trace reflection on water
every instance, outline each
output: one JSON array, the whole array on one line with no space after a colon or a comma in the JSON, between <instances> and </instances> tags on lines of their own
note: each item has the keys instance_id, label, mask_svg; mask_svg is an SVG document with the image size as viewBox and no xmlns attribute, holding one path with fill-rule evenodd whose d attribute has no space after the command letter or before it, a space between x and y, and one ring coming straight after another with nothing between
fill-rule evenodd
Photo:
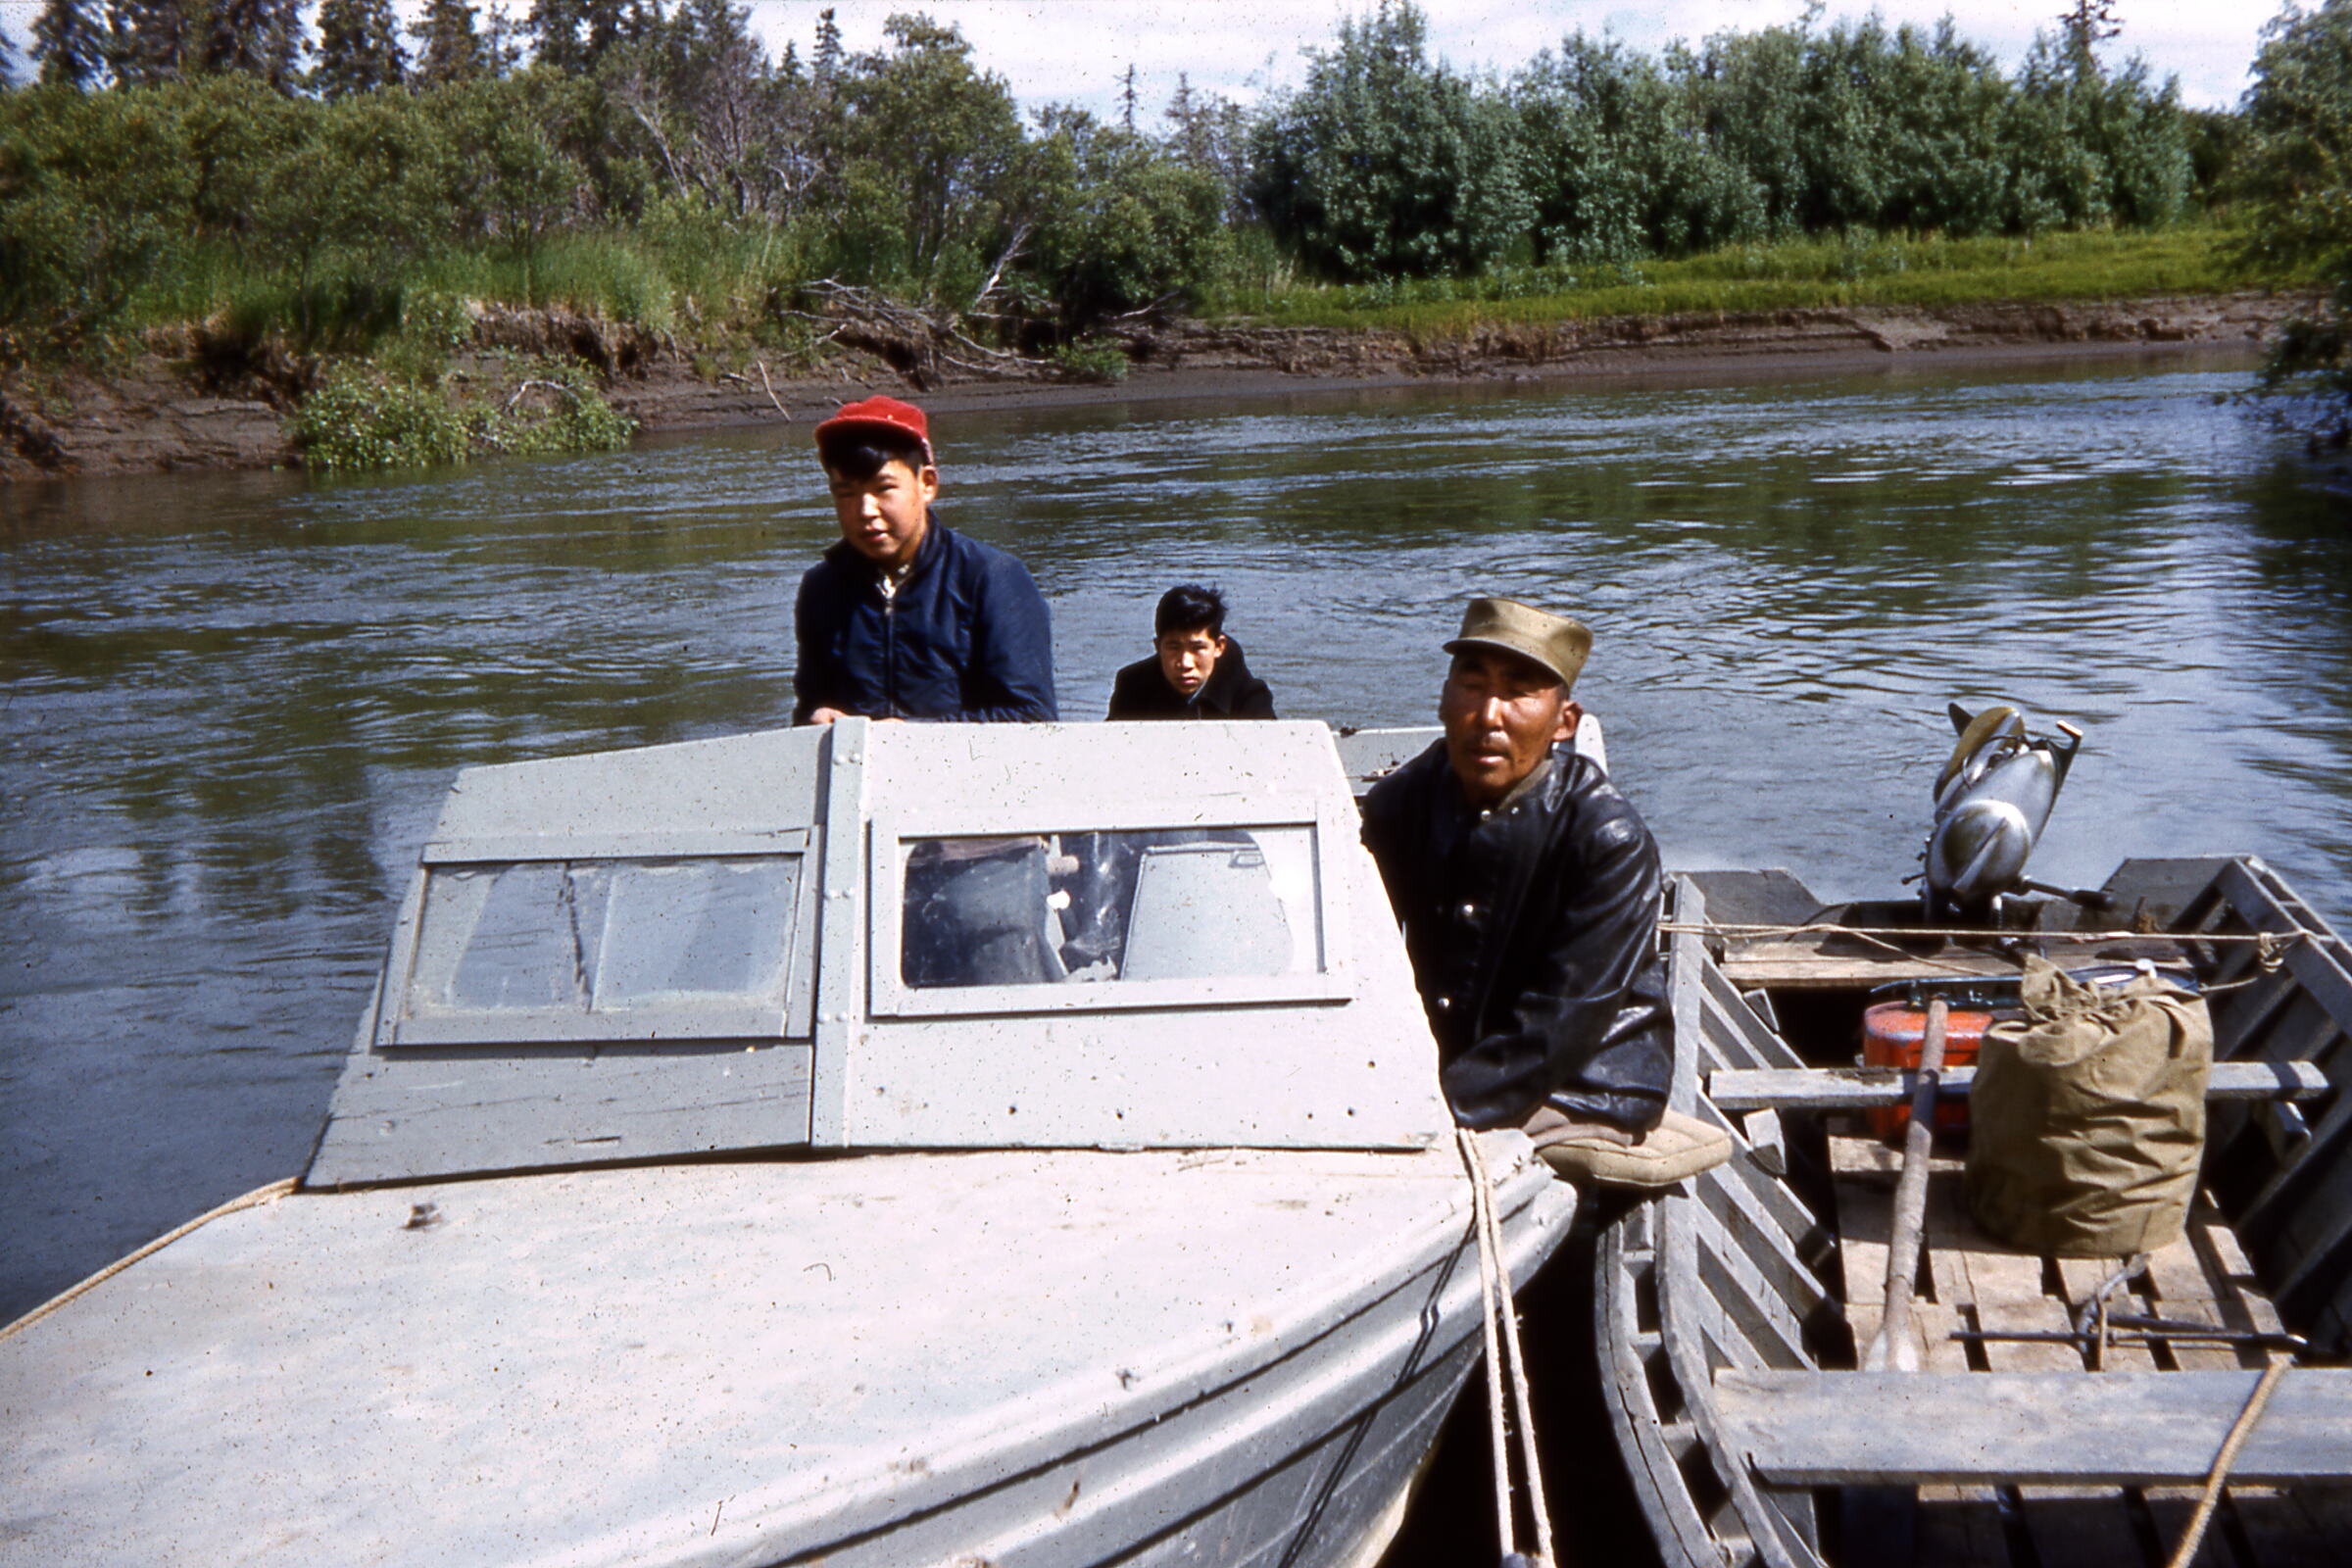
<instances>
[{"instance_id":1,"label":"reflection on water","mask_svg":"<svg viewBox=\"0 0 2352 1568\"><path fill-rule=\"evenodd\" d=\"M1873 376L1704 389L1406 393L945 416L946 516L1024 557L1053 602L1064 713L1098 716L1116 666L1145 653L1156 595L1187 577L1218 582L1285 714L1352 723L1426 722L1452 620L1470 593L1504 592L1584 614L1599 639L1581 693L1607 722L1612 762L1679 865L1788 864L1824 893L1885 892L1915 866L1950 699L2010 698L2090 734L2034 870L2050 880L2098 881L2121 854L2253 850L2286 866L2325 909L2352 904L2352 561L2340 516L2299 486L2280 440L2211 397L2243 384L2242 364ZM234 475L23 487L0 495L0 1317L219 1199L300 1168L364 1003L399 888L454 766L734 731L788 715L792 588L833 528L797 431L713 434L604 457L494 466L421 479Z\"/></svg>"}]
</instances>

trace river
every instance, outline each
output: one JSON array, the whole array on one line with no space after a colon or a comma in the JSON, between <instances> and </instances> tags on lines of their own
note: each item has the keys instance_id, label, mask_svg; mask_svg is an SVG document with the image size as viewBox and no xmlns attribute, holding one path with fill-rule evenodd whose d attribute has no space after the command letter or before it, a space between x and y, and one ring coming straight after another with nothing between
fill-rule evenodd
<instances>
[{"instance_id":1,"label":"river","mask_svg":"<svg viewBox=\"0 0 2352 1568\"><path fill-rule=\"evenodd\" d=\"M1788 865L1824 894L1888 894L1917 861L1933 774L1951 741L1943 704L2007 698L2089 734L2034 871L2096 884L2121 855L2253 851L2283 866L2325 911L2352 910L2352 543L2280 434L2218 397L2246 385L2245 359L2176 359L1784 376L1710 387L1656 382L1120 404L943 417L944 517L1023 557L1052 601L1064 714L1099 716L1115 666L1145 653L1155 595L1179 579L1221 583L1236 607L1231 626L1287 714L1356 724L1426 723L1461 600L1499 591L1581 614L1597 635L1581 695L1605 719L1614 768L1679 866ZM456 766L704 736L788 720L792 590L833 526L800 430L708 433L609 456L491 465L420 476L192 475L0 489L0 1321L212 1202L301 1169L359 1016L410 864Z\"/></svg>"}]
</instances>

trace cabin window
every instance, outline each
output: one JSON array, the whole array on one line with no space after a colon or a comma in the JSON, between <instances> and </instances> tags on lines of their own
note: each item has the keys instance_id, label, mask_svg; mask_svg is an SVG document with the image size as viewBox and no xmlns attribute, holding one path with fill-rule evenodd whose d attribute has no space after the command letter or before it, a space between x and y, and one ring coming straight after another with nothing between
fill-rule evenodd
<instances>
[{"instance_id":1,"label":"cabin window","mask_svg":"<svg viewBox=\"0 0 2352 1568\"><path fill-rule=\"evenodd\" d=\"M427 879L404 1010L410 1018L492 1014L634 1015L651 1010L686 1014L681 1033L692 1033L696 1009L781 1008L802 868L798 855L719 858L567 860L434 865Z\"/></svg>"},{"instance_id":2,"label":"cabin window","mask_svg":"<svg viewBox=\"0 0 2352 1568\"><path fill-rule=\"evenodd\" d=\"M1113 983L1314 975L1324 969L1312 827L1298 825L914 838L904 842L899 956L899 983L913 990L1008 986L1088 986Z\"/></svg>"}]
</instances>

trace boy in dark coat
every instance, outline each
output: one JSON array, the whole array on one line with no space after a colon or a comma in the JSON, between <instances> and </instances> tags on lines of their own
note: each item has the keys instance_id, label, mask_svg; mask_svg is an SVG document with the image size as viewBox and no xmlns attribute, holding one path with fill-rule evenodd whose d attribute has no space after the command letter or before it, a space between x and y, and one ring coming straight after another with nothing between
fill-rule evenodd
<instances>
[{"instance_id":1,"label":"boy in dark coat","mask_svg":"<svg viewBox=\"0 0 2352 1568\"><path fill-rule=\"evenodd\" d=\"M1056 717L1048 609L1027 569L1011 555L947 529L930 510L939 484L924 413L886 396L848 405L817 427L814 435L843 537L804 576L796 605L796 723L829 723L840 716L974 721L1052 721Z\"/></svg>"},{"instance_id":2,"label":"boy in dark coat","mask_svg":"<svg viewBox=\"0 0 2352 1568\"><path fill-rule=\"evenodd\" d=\"M1276 717L1268 686L1250 672L1240 644L1222 633L1227 605L1216 589L1185 584L1167 591L1155 612L1155 656L1123 667L1115 678L1107 715L1112 720L1167 718L1228 719Z\"/></svg>"}]
</instances>

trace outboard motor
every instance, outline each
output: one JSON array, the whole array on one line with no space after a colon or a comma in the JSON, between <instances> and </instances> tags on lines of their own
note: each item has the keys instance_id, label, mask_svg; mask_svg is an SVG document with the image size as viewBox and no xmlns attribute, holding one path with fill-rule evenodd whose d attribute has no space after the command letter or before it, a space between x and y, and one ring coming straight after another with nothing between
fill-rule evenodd
<instances>
[{"instance_id":1,"label":"outboard motor","mask_svg":"<svg viewBox=\"0 0 2352 1568\"><path fill-rule=\"evenodd\" d=\"M1926 848L1926 916L1931 925L1952 920L1997 925L2001 896L2031 887L2024 870L2082 739L2081 731L2061 721L2056 726L2066 740L2033 739L2016 708L1995 705L1973 715L1954 703L1947 709L1959 739L1935 787L1935 823Z\"/></svg>"}]
</instances>

